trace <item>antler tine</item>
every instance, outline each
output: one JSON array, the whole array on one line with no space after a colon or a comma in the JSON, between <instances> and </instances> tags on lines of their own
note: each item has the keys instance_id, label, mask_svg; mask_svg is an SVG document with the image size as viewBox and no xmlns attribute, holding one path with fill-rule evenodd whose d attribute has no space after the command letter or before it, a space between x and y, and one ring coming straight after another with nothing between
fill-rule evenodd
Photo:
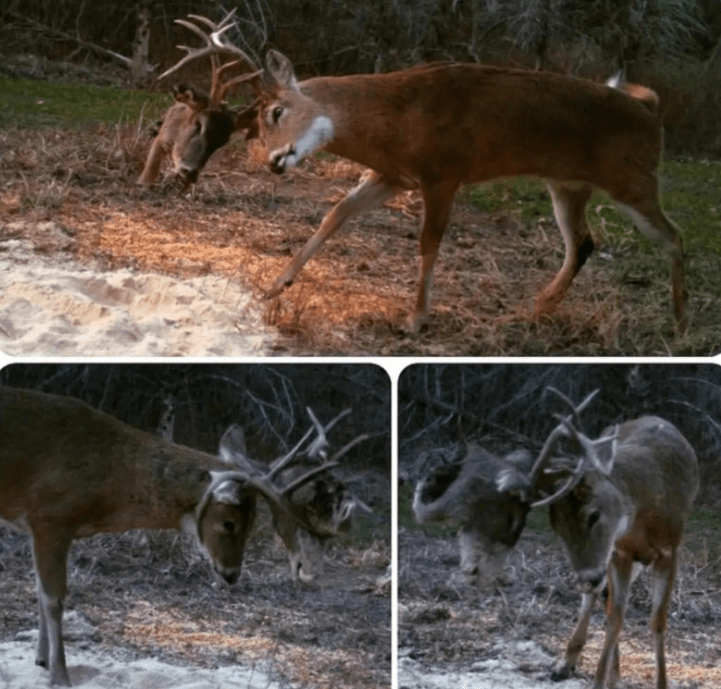
<instances>
[{"instance_id":1,"label":"antler tine","mask_svg":"<svg viewBox=\"0 0 721 689\"><path fill-rule=\"evenodd\" d=\"M188 17L205 24L212 30L217 30L229 24L230 21L234 16L238 8L234 8L229 11L223 19L217 24L207 17L193 14L189 14Z\"/></svg>"},{"instance_id":2,"label":"antler tine","mask_svg":"<svg viewBox=\"0 0 721 689\"><path fill-rule=\"evenodd\" d=\"M233 20L236 11L234 7L218 24L201 15L188 14L188 18L206 26L212 33L208 33L195 23L182 19L176 19L175 23L188 29L202 40L206 45L201 48L194 48L178 45L180 49L185 50L188 54L172 67L165 71L158 79L162 79L175 72L191 61L206 56L210 56L213 63L212 74L211 100L220 103L231 87L238 84L256 77L263 71L243 50L234 45L223 36L226 31L237 25ZM225 84L221 83L220 76L230 65L219 67L217 61L218 54L225 54L240 58L231 64L237 64L242 60L256 73L249 75L243 75Z\"/></svg>"},{"instance_id":3,"label":"antler tine","mask_svg":"<svg viewBox=\"0 0 721 689\"><path fill-rule=\"evenodd\" d=\"M532 468L529 478L529 485L532 491L534 489L539 476L549 457L554 445L561 437L568 437L571 420L574 416L579 426L582 426L580 419L580 412L584 410L590 403L599 391L599 388L593 391L577 406L565 395L552 386L546 388L557 395L567 403L572 408L572 414L566 417L558 417L561 422L551 433L546 441L538 458Z\"/></svg>"},{"instance_id":4,"label":"antler tine","mask_svg":"<svg viewBox=\"0 0 721 689\"><path fill-rule=\"evenodd\" d=\"M325 432L328 433L339 421L352 412L352 408L347 408L341 412L325 426Z\"/></svg>"},{"instance_id":5,"label":"antler tine","mask_svg":"<svg viewBox=\"0 0 721 689\"><path fill-rule=\"evenodd\" d=\"M331 458L330 462L335 462L339 459L349 451L356 445L370 438L370 436L366 434L361 434L352 440L334 454Z\"/></svg>"},{"instance_id":6,"label":"antler tine","mask_svg":"<svg viewBox=\"0 0 721 689\"><path fill-rule=\"evenodd\" d=\"M186 20L182 19L177 19L173 22L184 27L188 29L199 37L209 46L213 45L210 35L205 32L198 26ZM193 17L193 14L188 16Z\"/></svg>"},{"instance_id":7,"label":"antler tine","mask_svg":"<svg viewBox=\"0 0 721 689\"><path fill-rule=\"evenodd\" d=\"M218 48L240 57L245 60L248 65L253 69L257 70L258 67L254 60L249 57L246 52L231 42L224 36L225 32L237 25L234 23L226 26L222 26L211 33L210 37L213 44Z\"/></svg>"},{"instance_id":8,"label":"antler tine","mask_svg":"<svg viewBox=\"0 0 721 689\"><path fill-rule=\"evenodd\" d=\"M606 473L605 467L600 460L596 452L595 446L597 441L593 441L579 431L571 424L569 419L563 418L561 423L579 443L584 448L584 455L569 479L560 490L550 496L531 504L532 508L544 506L560 500L570 493L580 482L586 472L593 466ZM604 437L604 442L608 439Z\"/></svg>"},{"instance_id":9,"label":"antler tine","mask_svg":"<svg viewBox=\"0 0 721 689\"><path fill-rule=\"evenodd\" d=\"M338 466L338 462L330 461L318 467L313 468L300 477L283 488L282 493L283 496L287 496L293 493L298 488L316 476L333 467Z\"/></svg>"},{"instance_id":10,"label":"antler tine","mask_svg":"<svg viewBox=\"0 0 721 689\"><path fill-rule=\"evenodd\" d=\"M327 442L326 430L318 420L310 407L307 407L306 410L309 415L314 426L319 436L312 442L307 451L307 455L312 458L314 458L319 455L324 459L326 458L327 454L328 440Z\"/></svg>"},{"instance_id":11,"label":"antler tine","mask_svg":"<svg viewBox=\"0 0 721 689\"><path fill-rule=\"evenodd\" d=\"M324 429L309 407L306 408L311 418L313 424L313 428L308 429L299 442L292 448L288 454L276 460L270 464L270 471L268 475L269 479L273 479L293 460L300 448L308 439L312 434L315 429L323 439L323 444L327 444L325 437ZM315 440L311 448L318 442Z\"/></svg>"},{"instance_id":12,"label":"antler tine","mask_svg":"<svg viewBox=\"0 0 721 689\"><path fill-rule=\"evenodd\" d=\"M202 49L190 48L192 47L178 45L177 47L188 52L188 54L173 66L160 75L158 78L162 79L177 71L183 66L196 59L214 54L216 51L215 47L211 46Z\"/></svg>"},{"instance_id":13,"label":"antler tine","mask_svg":"<svg viewBox=\"0 0 721 689\"><path fill-rule=\"evenodd\" d=\"M554 446L559 439L568 435L565 427L562 422L553 430L545 442L540 454L533 466L529 478L529 487L533 490L544 466Z\"/></svg>"},{"instance_id":14,"label":"antler tine","mask_svg":"<svg viewBox=\"0 0 721 689\"><path fill-rule=\"evenodd\" d=\"M290 461L294 458L300 448L312 434L314 429L310 428L304 435L298 443L290 450L288 454L276 460L270 464L270 470L268 477L271 479L275 478L280 471L287 466Z\"/></svg>"},{"instance_id":15,"label":"antler tine","mask_svg":"<svg viewBox=\"0 0 721 689\"><path fill-rule=\"evenodd\" d=\"M563 393L554 387L552 386L547 386L547 390L555 394L559 397L571 408L573 416L579 428L582 428L582 423L580 417L580 412L584 410L599 391L599 389L594 390L577 406Z\"/></svg>"},{"instance_id":16,"label":"antler tine","mask_svg":"<svg viewBox=\"0 0 721 689\"><path fill-rule=\"evenodd\" d=\"M219 98L222 102L230 88L238 84L254 79L262 74L264 70L263 69L247 74L237 76L227 82L225 82L219 90ZM241 61L234 61L233 63L229 63L229 65L236 65Z\"/></svg>"}]
</instances>

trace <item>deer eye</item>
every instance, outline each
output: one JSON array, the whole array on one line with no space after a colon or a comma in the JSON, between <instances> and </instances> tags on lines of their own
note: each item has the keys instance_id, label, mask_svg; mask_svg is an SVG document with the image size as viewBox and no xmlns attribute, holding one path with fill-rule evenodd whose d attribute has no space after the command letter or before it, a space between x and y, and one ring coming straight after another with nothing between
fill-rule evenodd
<instances>
[{"instance_id":1,"label":"deer eye","mask_svg":"<svg viewBox=\"0 0 721 689\"><path fill-rule=\"evenodd\" d=\"M600 518L600 513L597 511L595 511L589 515L588 522L588 528L589 530L598 522Z\"/></svg>"},{"instance_id":2,"label":"deer eye","mask_svg":"<svg viewBox=\"0 0 721 689\"><path fill-rule=\"evenodd\" d=\"M235 526L234 522L230 521L224 521L223 526L225 531L230 534L233 534L235 530Z\"/></svg>"},{"instance_id":3,"label":"deer eye","mask_svg":"<svg viewBox=\"0 0 721 689\"><path fill-rule=\"evenodd\" d=\"M272 115L273 123L277 124L280 118L283 113L283 108L279 106L275 106L272 111Z\"/></svg>"}]
</instances>

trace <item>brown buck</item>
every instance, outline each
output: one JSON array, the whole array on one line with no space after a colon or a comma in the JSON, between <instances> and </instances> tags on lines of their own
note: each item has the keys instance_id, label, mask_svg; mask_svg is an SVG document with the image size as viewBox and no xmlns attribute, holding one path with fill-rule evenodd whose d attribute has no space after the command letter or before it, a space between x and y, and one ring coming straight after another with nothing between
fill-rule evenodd
<instances>
[{"instance_id":1,"label":"brown buck","mask_svg":"<svg viewBox=\"0 0 721 689\"><path fill-rule=\"evenodd\" d=\"M50 669L50 684L70 686L61 631L63 606L67 585L67 556L72 540L104 532L120 532L136 528L187 529L198 539L216 573L229 583L236 582L240 573L245 545L255 516L257 495L263 496L279 513L290 515L312 534L317 529L288 498L289 489L278 486L272 473L251 472L229 459L222 448L220 458L167 441L127 425L75 399L0 386L0 519L31 536L38 588L40 630L36 663ZM294 483L299 487L333 466L332 461L308 471ZM295 458L292 452L284 459L289 463Z\"/></svg>"},{"instance_id":2,"label":"brown buck","mask_svg":"<svg viewBox=\"0 0 721 689\"><path fill-rule=\"evenodd\" d=\"M456 479L441 495L434 495L429 487L443 484L436 476L449 470L443 467L424 479L416 491L417 512L443 516L444 510L451 516L468 520L483 537L475 539L470 546L483 554L490 544L501 542L503 536L517 539L517 514L536 506L550 505L551 525L563 540L582 593L582 605L577 625L568 643L564 657L553 670L552 679L568 679L584 646L592 608L597 596L608 586L606 637L595 676L594 689L614 686L619 677L618 638L636 565L650 566L654 583L650 627L654 637L657 669L656 689L666 689L664 641L668 609L676 568L678 546L699 485L698 463L692 447L673 424L656 416L646 416L605 429L599 438L592 442L580 429L579 413L591 400L595 391L553 430L529 473L525 463L507 462L495 475L495 493L491 486L493 471L460 468ZM474 521L472 512L452 513L443 502L473 506L480 474L486 494L483 511L504 510L508 520L508 530L489 534L480 518ZM558 457L558 442L569 437L580 447L580 455L570 459ZM514 510L507 509L508 502L516 499ZM452 492L455 498L445 501L444 496Z\"/></svg>"},{"instance_id":3,"label":"brown buck","mask_svg":"<svg viewBox=\"0 0 721 689\"><path fill-rule=\"evenodd\" d=\"M270 505L274 527L287 548L292 581L316 586L323 571L324 547L327 539L350 530L352 523L352 516L357 506L368 509L362 502L350 494L343 482L329 469L317 475L310 481L296 484L297 479L303 476L307 471L327 462L335 463L355 445L367 439L367 435L359 435L339 450L328 460L328 443L326 435L339 421L350 413L350 409L344 410L323 428L310 408L307 410L317 434L316 440L287 467L284 457L274 461L267 467L263 467L248 457L243 430L234 424L227 430L221 443L221 454L237 465L245 467L251 472L268 471L278 485L285 490L288 498L305 521L313 526L313 532L303 527L298 521L273 505Z\"/></svg>"},{"instance_id":4,"label":"brown buck","mask_svg":"<svg viewBox=\"0 0 721 689\"><path fill-rule=\"evenodd\" d=\"M371 168L369 175L325 216L319 228L281 274L265 296L274 297L291 284L302 267L348 219L377 207L403 190L420 189L425 212L421 228L419 291L408 326L417 333L427 315L434 264L457 190L465 183L526 175L545 179L565 245L565 259L558 273L536 300L536 314L548 313L555 309L595 245L585 219L585 208L594 187L605 190L645 234L661 245L670 258L674 313L678 330L685 330L686 293L680 232L662 212L658 199L657 169L662 149L662 130L656 93L644 87L612 81L605 85L558 74L457 63L428 64L390 73L311 78L298 83L290 60L272 49L267 56L267 69L262 71L224 36L229 24L205 36L206 48L190 52L180 64L208 53L209 46L245 61L257 72L248 77L257 94L259 135L268 147L270 170L281 174L320 148Z\"/></svg>"},{"instance_id":5,"label":"brown buck","mask_svg":"<svg viewBox=\"0 0 721 689\"><path fill-rule=\"evenodd\" d=\"M175 103L166 111L154 132L154 139L147 157L145 165L137 183L146 187L152 186L158 178L163 160L169 156L173 165L173 176L186 188L197 180L198 175L213 153L227 143L234 132L247 129L246 140L258 137L257 106L230 108L224 100L233 87L251 78L247 73L224 81L230 71L238 65L240 61L234 61L221 66L217 55L211 54L212 77L210 95L187 85L179 85L174 88ZM217 25L202 17L190 16L216 31L226 26L232 17L233 12ZM198 29L194 24L181 20L176 20L198 34Z\"/></svg>"}]
</instances>

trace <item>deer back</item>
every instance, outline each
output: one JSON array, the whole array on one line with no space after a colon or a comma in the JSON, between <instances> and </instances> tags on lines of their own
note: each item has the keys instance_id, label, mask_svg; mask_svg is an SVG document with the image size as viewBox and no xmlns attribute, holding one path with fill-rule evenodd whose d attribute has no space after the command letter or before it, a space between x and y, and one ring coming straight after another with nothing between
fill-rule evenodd
<instances>
[{"instance_id":1,"label":"deer back","mask_svg":"<svg viewBox=\"0 0 721 689\"><path fill-rule=\"evenodd\" d=\"M383 174L387 180L405 187L411 181L452 179L462 183L501 176L536 175L550 179L588 181L605 188L613 188L613 174L630 149L643 160L643 165L655 169L661 152L660 118L640 101L623 92L604 85L568 76L470 64L442 63L388 73L314 78L298 83L289 68L269 67L274 86L260 90L260 134L272 154L290 146L297 161L308 152L309 137L331 152L353 159ZM311 136L312 128L323 117L326 122L323 137Z\"/></svg>"},{"instance_id":2,"label":"deer back","mask_svg":"<svg viewBox=\"0 0 721 689\"><path fill-rule=\"evenodd\" d=\"M458 520L465 531L473 533L485 543L513 546L520 536L530 505L516 494L498 490L496 482L499 472L511 469L523 472L529 470L532 459L529 453L518 451L503 457L496 456L477 446L471 446L462 460L442 465L433 470L416 485L413 506L416 519L419 523L449 519Z\"/></svg>"},{"instance_id":3,"label":"deer back","mask_svg":"<svg viewBox=\"0 0 721 689\"><path fill-rule=\"evenodd\" d=\"M177 445L130 426L73 398L0 386L0 517L24 531L33 534L50 531L66 539L89 536L102 532L117 532L137 528L181 528L187 525L204 546L213 567L230 582L239 575L246 540L255 514L256 489L245 483L242 476L228 474L234 467L206 453ZM214 481L221 474L227 478Z\"/></svg>"}]
</instances>

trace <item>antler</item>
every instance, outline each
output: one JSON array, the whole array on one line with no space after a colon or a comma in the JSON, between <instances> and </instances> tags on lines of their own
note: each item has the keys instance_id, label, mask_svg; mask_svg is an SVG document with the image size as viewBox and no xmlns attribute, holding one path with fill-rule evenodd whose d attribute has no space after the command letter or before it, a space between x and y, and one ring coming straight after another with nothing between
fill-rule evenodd
<instances>
[{"instance_id":1,"label":"antler","mask_svg":"<svg viewBox=\"0 0 721 689\"><path fill-rule=\"evenodd\" d=\"M234 480L247 483L255 487L270 501L292 516L298 523L313 534L317 530L309 524L302 511L290 501L289 497L296 490L316 476L338 465L338 460L357 444L368 438L365 434L359 435L334 454L331 459L327 460L328 441L327 434L341 419L351 413L350 408L341 412L324 427L318 420L309 406L307 411L313 425L288 454L272 462L267 473L263 473L260 468L245 455L245 445L242 431L239 427L231 426L224 436L233 445L232 460L239 469L220 473L210 484L196 509L196 520L199 521L213 494L223 483ZM319 466L313 467L286 485L279 485L276 481L278 475L298 457L301 448L315 431L318 435L301 455L311 459L322 458L322 462ZM224 444L221 440L221 451Z\"/></svg>"},{"instance_id":2,"label":"antler","mask_svg":"<svg viewBox=\"0 0 721 689\"><path fill-rule=\"evenodd\" d=\"M328 444L327 433L342 419L353 411L349 408L341 412L324 427L320 423L310 407L305 408L310 417L313 425L287 455L276 460L271 463L269 477L274 478L293 460L300 449L315 430L319 436L311 444L304 454L309 458L314 459L319 456L326 460ZM334 455L331 461L335 462L358 442L368 438L363 435L357 438L350 444Z\"/></svg>"},{"instance_id":3,"label":"antler","mask_svg":"<svg viewBox=\"0 0 721 689\"><path fill-rule=\"evenodd\" d=\"M569 479L560 490L550 496L531 504L532 508L549 504L564 497L572 491L580 481L591 463L598 463L594 443L572 425L573 419L581 428L580 414L590 403L600 390L594 390L577 406L566 396L555 388L549 386L547 389L557 395L569 405L572 411L570 415L563 417L556 415L560 422L553 430L547 439L529 474L526 489L532 494L535 490L540 476L546 465L557 442L562 438L572 436L577 440L584 450L584 454ZM498 489L502 491L505 487L499 483L509 478L505 476L499 477ZM607 442L609 438L605 438L603 442Z\"/></svg>"},{"instance_id":4,"label":"antler","mask_svg":"<svg viewBox=\"0 0 721 689\"><path fill-rule=\"evenodd\" d=\"M162 79L178 70L186 64L196 59L208 56L211 60L212 75L210 101L216 105L222 103L230 88L240 83L251 80L259 76L263 71L243 50L230 42L225 35L228 30L236 26L236 22L232 21L236 11L234 7L218 25L204 16L189 14L188 18L206 26L212 31L208 33L195 23L181 19L175 19L176 23L188 29L202 39L205 45L201 48L192 48L187 46L177 45L181 49L189 53L173 66L160 75L159 79ZM230 70L244 61L249 67L252 73L245 73L223 83L223 78ZM221 66L218 57L220 55L228 55L238 58Z\"/></svg>"}]
</instances>

